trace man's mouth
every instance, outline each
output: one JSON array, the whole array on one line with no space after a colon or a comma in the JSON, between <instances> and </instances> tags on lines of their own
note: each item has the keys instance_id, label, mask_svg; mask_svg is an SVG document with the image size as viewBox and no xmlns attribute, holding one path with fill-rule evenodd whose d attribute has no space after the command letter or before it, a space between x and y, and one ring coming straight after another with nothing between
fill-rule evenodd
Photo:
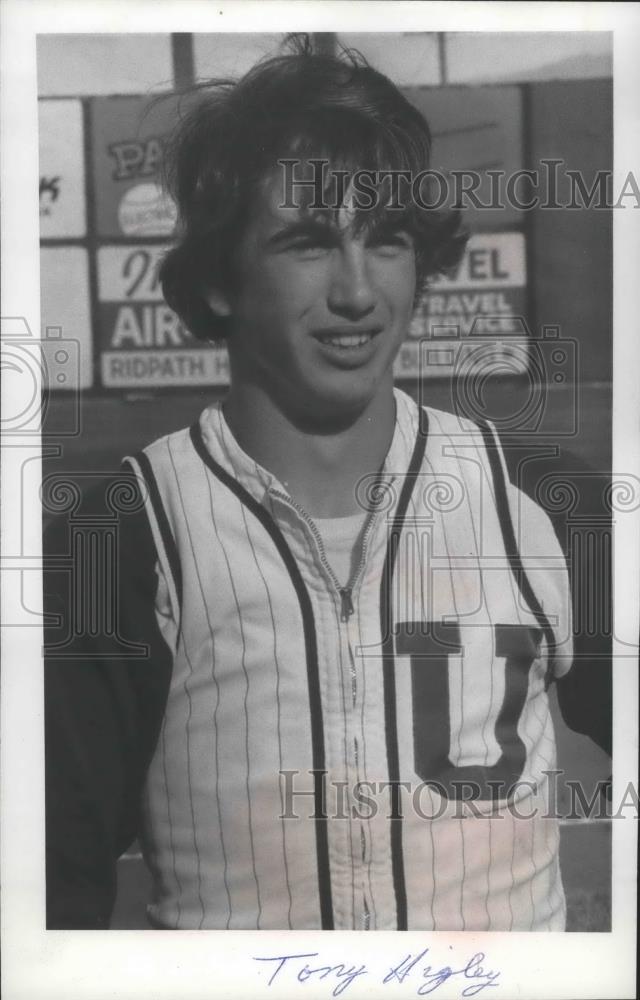
<instances>
[{"instance_id":1,"label":"man's mouth","mask_svg":"<svg viewBox=\"0 0 640 1000\"><path fill-rule=\"evenodd\" d=\"M327 345L346 351L356 350L369 344L377 334L381 332L381 326L364 330L354 331L336 330L320 331L314 335L321 343Z\"/></svg>"}]
</instances>

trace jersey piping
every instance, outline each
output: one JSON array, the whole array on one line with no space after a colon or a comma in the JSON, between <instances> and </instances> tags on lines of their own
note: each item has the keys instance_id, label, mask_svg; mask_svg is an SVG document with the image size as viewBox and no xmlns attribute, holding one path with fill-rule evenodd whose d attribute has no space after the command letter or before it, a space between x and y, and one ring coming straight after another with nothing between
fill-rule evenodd
<instances>
[{"instance_id":1,"label":"jersey piping","mask_svg":"<svg viewBox=\"0 0 640 1000\"><path fill-rule=\"evenodd\" d=\"M383 668L383 683L385 706L385 722L391 803L390 831L394 888L396 897L397 930L407 930L407 905L402 840L402 823L399 813L399 784L400 778L397 724L391 598L391 582L401 532L417 473L422 463L426 447L427 431L418 426L417 436L406 477L404 481L387 548L381 584L380 604Z\"/></svg>"},{"instance_id":2,"label":"jersey piping","mask_svg":"<svg viewBox=\"0 0 640 1000\"><path fill-rule=\"evenodd\" d=\"M552 627L535 594L525 570L518 548L510 512L507 496L504 470L500 458L499 446L488 424L480 420L478 424L483 436L492 472L496 499L496 505L504 541L506 555L518 589L542 628L550 651L555 644L555 639ZM550 668L547 672L547 688L551 682L552 674Z\"/></svg>"}]
</instances>

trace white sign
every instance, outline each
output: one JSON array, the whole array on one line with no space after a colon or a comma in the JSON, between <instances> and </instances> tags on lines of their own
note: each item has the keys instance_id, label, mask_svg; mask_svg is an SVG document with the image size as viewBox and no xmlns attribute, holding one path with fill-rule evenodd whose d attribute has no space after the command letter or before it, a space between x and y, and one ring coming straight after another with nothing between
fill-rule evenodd
<instances>
[{"instance_id":1,"label":"white sign","mask_svg":"<svg viewBox=\"0 0 640 1000\"><path fill-rule=\"evenodd\" d=\"M110 388L150 388L189 385L229 385L228 355L224 347L212 348L195 339L164 300L157 271L168 248L157 243L125 246L110 245L99 248L97 256L98 276L100 367L102 384Z\"/></svg>"},{"instance_id":2,"label":"white sign","mask_svg":"<svg viewBox=\"0 0 640 1000\"><path fill-rule=\"evenodd\" d=\"M526 283L526 263L524 234L518 232L510 233L476 233L470 237L463 257L457 270L447 276L440 276L433 279L431 284L432 290L475 289L493 289L523 287Z\"/></svg>"},{"instance_id":3,"label":"white sign","mask_svg":"<svg viewBox=\"0 0 640 1000\"><path fill-rule=\"evenodd\" d=\"M43 239L51 238L82 237L86 232L86 207L82 106L79 100L45 100L39 102L39 172L40 234Z\"/></svg>"},{"instance_id":4,"label":"white sign","mask_svg":"<svg viewBox=\"0 0 640 1000\"><path fill-rule=\"evenodd\" d=\"M158 269L168 247L156 245L141 245L139 246L104 246L99 248L97 256L98 264L98 297L101 302L121 302L125 301L152 302L163 302L162 290L158 278Z\"/></svg>"},{"instance_id":5,"label":"white sign","mask_svg":"<svg viewBox=\"0 0 640 1000\"><path fill-rule=\"evenodd\" d=\"M93 384L93 361L88 271L88 253L83 247L43 247L40 252L41 296L41 322L44 358L47 369L46 375L49 388L70 391L87 388Z\"/></svg>"},{"instance_id":6,"label":"white sign","mask_svg":"<svg viewBox=\"0 0 640 1000\"><path fill-rule=\"evenodd\" d=\"M101 373L103 385L113 388L145 387L150 388L187 385L229 385L228 356L225 348L205 348L180 351L106 351L101 354Z\"/></svg>"},{"instance_id":7,"label":"white sign","mask_svg":"<svg viewBox=\"0 0 640 1000\"><path fill-rule=\"evenodd\" d=\"M395 363L394 371L397 378L503 376L525 373L529 366L528 331L525 320L526 302L526 248L524 236L520 231L499 233L477 233L470 238L457 268L447 274L431 280L413 315L408 338L402 346Z\"/></svg>"}]
</instances>

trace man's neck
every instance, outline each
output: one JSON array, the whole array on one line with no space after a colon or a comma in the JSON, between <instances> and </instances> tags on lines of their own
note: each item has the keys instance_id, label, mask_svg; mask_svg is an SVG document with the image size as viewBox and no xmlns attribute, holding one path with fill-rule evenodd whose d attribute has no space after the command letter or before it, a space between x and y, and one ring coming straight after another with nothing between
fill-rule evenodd
<instances>
[{"instance_id":1,"label":"man's neck","mask_svg":"<svg viewBox=\"0 0 640 1000\"><path fill-rule=\"evenodd\" d=\"M311 515L328 518L346 516L359 512L356 491L357 482L364 476L375 473L381 468L391 443L395 425L395 400L391 384L386 391L379 393L364 410L338 429L322 433L311 428L302 428L276 407L265 393L233 386L224 405L225 417L236 439L245 452L280 480L294 500Z\"/></svg>"}]
</instances>

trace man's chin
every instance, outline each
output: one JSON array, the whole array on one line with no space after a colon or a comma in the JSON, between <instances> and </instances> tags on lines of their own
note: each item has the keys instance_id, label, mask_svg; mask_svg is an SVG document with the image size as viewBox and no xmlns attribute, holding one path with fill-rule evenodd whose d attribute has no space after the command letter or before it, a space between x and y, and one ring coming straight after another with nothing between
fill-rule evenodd
<instances>
[{"instance_id":1,"label":"man's chin","mask_svg":"<svg viewBox=\"0 0 640 1000\"><path fill-rule=\"evenodd\" d=\"M371 382L360 384L356 380L345 386L333 385L320 391L316 390L301 393L297 401L295 424L307 433L330 434L339 433L348 429L374 404L376 399L383 394L393 394L393 379L385 379L383 383L372 385Z\"/></svg>"}]
</instances>

